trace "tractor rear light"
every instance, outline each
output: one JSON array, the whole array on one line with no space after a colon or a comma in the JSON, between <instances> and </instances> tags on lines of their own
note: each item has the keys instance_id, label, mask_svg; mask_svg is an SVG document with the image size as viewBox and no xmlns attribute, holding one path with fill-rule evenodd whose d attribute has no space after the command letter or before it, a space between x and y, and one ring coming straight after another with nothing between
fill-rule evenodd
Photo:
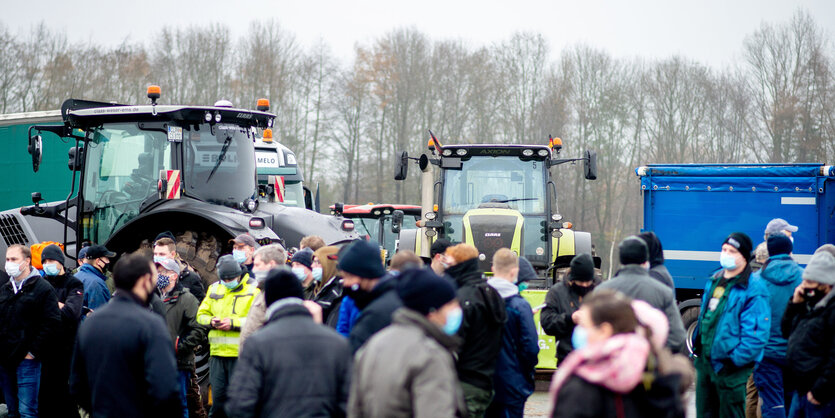
<instances>
[{"instance_id":1,"label":"tractor rear light","mask_svg":"<svg viewBox=\"0 0 835 418\"><path fill-rule=\"evenodd\" d=\"M250 228L255 229L261 229L265 227L265 222L263 218L254 217L249 220L249 224Z\"/></svg>"},{"instance_id":2,"label":"tractor rear light","mask_svg":"<svg viewBox=\"0 0 835 418\"><path fill-rule=\"evenodd\" d=\"M347 219L342 221L342 229L346 231L353 231L355 226L353 221Z\"/></svg>"}]
</instances>

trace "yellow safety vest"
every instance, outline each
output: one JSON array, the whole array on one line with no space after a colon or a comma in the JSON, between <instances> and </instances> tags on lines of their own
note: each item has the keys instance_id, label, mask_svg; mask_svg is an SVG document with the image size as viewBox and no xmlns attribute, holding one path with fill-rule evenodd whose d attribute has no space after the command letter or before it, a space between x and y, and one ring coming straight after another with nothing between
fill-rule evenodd
<instances>
[{"instance_id":1,"label":"yellow safety vest","mask_svg":"<svg viewBox=\"0 0 835 418\"><path fill-rule=\"evenodd\" d=\"M232 327L228 332L217 329L210 329L208 336L210 347L210 355L222 357L239 357L240 333L255 297L261 292L256 286L256 282L249 279L248 275L243 275L241 284L230 290L219 281L210 285L205 298L200 305L197 315L197 322L202 325L210 326L212 318L230 318L232 322Z\"/></svg>"}]
</instances>

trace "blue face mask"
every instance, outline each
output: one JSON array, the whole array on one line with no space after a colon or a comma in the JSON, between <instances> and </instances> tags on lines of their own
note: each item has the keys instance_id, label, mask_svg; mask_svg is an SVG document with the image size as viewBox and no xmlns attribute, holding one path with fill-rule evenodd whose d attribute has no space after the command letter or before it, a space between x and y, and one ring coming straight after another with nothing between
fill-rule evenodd
<instances>
[{"instance_id":1,"label":"blue face mask","mask_svg":"<svg viewBox=\"0 0 835 418\"><path fill-rule=\"evenodd\" d=\"M733 270L737 268L736 262L736 258L733 256L724 252L720 256L720 264L724 270Z\"/></svg>"},{"instance_id":2,"label":"blue face mask","mask_svg":"<svg viewBox=\"0 0 835 418\"><path fill-rule=\"evenodd\" d=\"M48 263L50 264L43 264L44 270L47 276L54 276L58 275L60 270L58 264L52 263Z\"/></svg>"},{"instance_id":3,"label":"blue face mask","mask_svg":"<svg viewBox=\"0 0 835 418\"><path fill-rule=\"evenodd\" d=\"M321 267L317 267L312 269L312 271L313 279L318 282L322 280L323 273L323 269Z\"/></svg>"},{"instance_id":4,"label":"blue face mask","mask_svg":"<svg viewBox=\"0 0 835 418\"><path fill-rule=\"evenodd\" d=\"M170 278L167 276L163 274L158 274L157 283L157 288L161 290L168 286L170 283Z\"/></svg>"},{"instance_id":5,"label":"blue face mask","mask_svg":"<svg viewBox=\"0 0 835 418\"><path fill-rule=\"evenodd\" d=\"M167 259L167 257L163 256L154 256L153 259L154 263L159 263Z\"/></svg>"},{"instance_id":6,"label":"blue face mask","mask_svg":"<svg viewBox=\"0 0 835 418\"><path fill-rule=\"evenodd\" d=\"M239 284L238 280L233 280L235 281L228 281L230 282L225 281L221 281L224 286L231 290L237 287Z\"/></svg>"},{"instance_id":7,"label":"blue face mask","mask_svg":"<svg viewBox=\"0 0 835 418\"><path fill-rule=\"evenodd\" d=\"M446 316L446 321L442 329L448 335L453 335L457 333L461 325L463 318L463 311L459 308L454 309Z\"/></svg>"},{"instance_id":8,"label":"blue face mask","mask_svg":"<svg viewBox=\"0 0 835 418\"><path fill-rule=\"evenodd\" d=\"M307 274L304 268L300 267L296 267L292 268L292 271L297 277L300 281L304 281L307 277Z\"/></svg>"},{"instance_id":9,"label":"blue face mask","mask_svg":"<svg viewBox=\"0 0 835 418\"><path fill-rule=\"evenodd\" d=\"M572 333L571 342L574 349L581 349L588 345L588 331L584 327L577 325Z\"/></svg>"},{"instance_id":10,"label":"blue face mask","mask_svg":"<svg viewBox=\"0 0 835 418\"><path fill-rule=\"evenodd\" d=\"M233 250L232 255L235 261L240 264L244 263L247 259L246 251L242 250Z\"/></svg>"}]
</instances>

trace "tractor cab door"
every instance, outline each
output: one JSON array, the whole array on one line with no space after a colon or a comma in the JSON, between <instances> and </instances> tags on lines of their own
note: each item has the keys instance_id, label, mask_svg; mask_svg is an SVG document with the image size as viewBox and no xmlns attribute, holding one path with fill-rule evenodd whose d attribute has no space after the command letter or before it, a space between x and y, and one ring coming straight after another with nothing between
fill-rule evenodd
<instances>
[{"instance_id":1,"label":"tractor cab door","mask_svg":"<svg viewBox=\"0 0 835 418\"><path fill-rule=\"evenodd\" d=\"M105 243L117 229L138 215L142 204L158 198L158 178L160 170L171 169L171 145L164 130L144 130L139 128L137 123L120 123L118 124L106 124L93 130L90 141L86 142L83 197L84 203L82 218L83 238L98 243Z\"/></svg>"}]
</instances>

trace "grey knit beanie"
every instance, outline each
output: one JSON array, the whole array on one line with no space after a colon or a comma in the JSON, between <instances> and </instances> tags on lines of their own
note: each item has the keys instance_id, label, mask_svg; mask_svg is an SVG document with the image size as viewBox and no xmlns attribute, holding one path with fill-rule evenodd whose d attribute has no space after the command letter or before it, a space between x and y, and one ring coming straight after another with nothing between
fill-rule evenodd
<instances>
[{"instance_id":1,"label":"grey knit beanie","mask_svg":"<svg viewBox=\"0 0 835 418\"><path fill-rule=\"evenodd\" d=\"M835 285L835 258L829 252L823 251L814 254L803 273L802 277L804 280L808 280L828 285Z\"/></svg>"}]
</instances>

